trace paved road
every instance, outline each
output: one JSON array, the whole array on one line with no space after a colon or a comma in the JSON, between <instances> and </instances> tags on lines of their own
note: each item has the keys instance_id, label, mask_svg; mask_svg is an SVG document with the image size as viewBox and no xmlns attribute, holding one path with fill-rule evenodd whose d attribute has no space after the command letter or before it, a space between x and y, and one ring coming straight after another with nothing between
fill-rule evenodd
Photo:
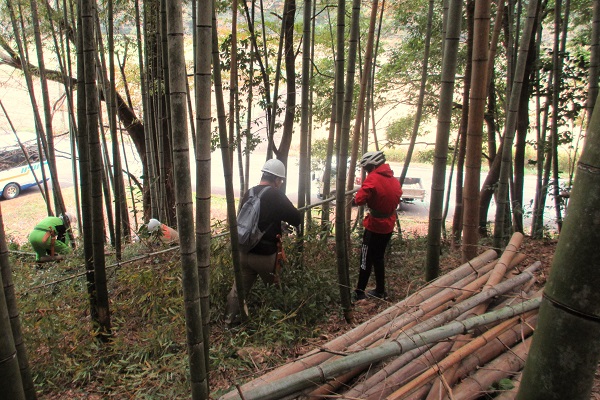
<instances>
[{"instance_id":1,"label":"paved road","mask_svg":"<svg viewBox=\"0 0 600 400\"><path fill-rule=\"evenodd\" d=\"M415 201L414 203L404 204L402 210L406 215L412 218L419 218L428 219L429 213L429 197L431 189L431 181L432 167L427 166L409 167L408 176L421 178L423 186L427 191L426 198L422 201ZM68 138L65 136L57 139L56 144L59 156L57 162L59 173L59 180L61 187L69 187L73 185L73 179L71 161L67 152L69 148ZM218 195L225 195L225 186L220 151L216 151L212 155L211 165L212 175L212 193ZM298 188L298 159L291 156L288 161L287 184L286 192L291 201L297 204ZM264 155L254 155L251 160L249 184L253 185L259 182L261 174L260 170L264 161ZM525 181L524 202L526 206L532 202L535 194L535 176L526 176ZM142 171L132 146L127 146L127 158L130 169L139 176ZM550 205L545 213L545 224L554 227L554 210ZM239 179L237 175L237 166L234 164L234 193L239 197ZM454 191L451 192L448 220L452 218L454 210ZM402 169L402 164L391 162L390 165L398 176ZM311 190L313 203L318 201L316 184L312 183ZM493 200L487 218L493 220L495 213L495 204ZM193 191L195 189L195 170L191 165ZM527 227L531 223L531 219L526 217L525 222ZM481 174L481 183L485 178L485 174ZM549 206L551 202L549 198L547 203ZM38 190L33 187L33 191Z\"/></svg>"}]
</instances>

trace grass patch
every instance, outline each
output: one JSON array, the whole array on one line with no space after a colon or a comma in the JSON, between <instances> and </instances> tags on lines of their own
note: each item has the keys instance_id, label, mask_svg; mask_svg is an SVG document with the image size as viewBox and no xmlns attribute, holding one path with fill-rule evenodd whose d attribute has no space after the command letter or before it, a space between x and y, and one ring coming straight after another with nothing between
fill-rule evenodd
<instances>
[{"instance_id":1,"label":"grass patch","mask_svg":"<svg viewBox=\"0 0 600 400\"><path fill-rule=\"evenodd\" d=\"M178 251L172 251L107 269L113 339L111 345L103 345L96 340L90 317L85 278L80 275L83 263L79 253L59 264L35 265L31 257L12 254L11 258L25 342L39 398L86 398L91 395L111 399L131 398L142 399L189 397L188 365L180 265ZM227 238L213 239L211 252L210 379L212 397L216 397L238 384L290 360L351 327L343 321L340 305L334 241L319 240L315 232L307 232L303 258L296 251L292 238L288 237L286 247L289 261L283 271L281 288L267 287L259 280L248 298L250 321L232 332L224 328L224 314L227 294L234 282ZM426 238L417 236L401 238L394 233L387 256L386 279L391 302L398 301L422 284L422 261L425 257ZM353 286L357 280L360 233L355 233L351 250L350 282ZM158 248L158 244L137 243L127 246L123 254L132 258ZM383 302L373 309L373 313L387 307L389 303ZM113 261L108 256L107 266Z\"/></svg>"}]
</instances>

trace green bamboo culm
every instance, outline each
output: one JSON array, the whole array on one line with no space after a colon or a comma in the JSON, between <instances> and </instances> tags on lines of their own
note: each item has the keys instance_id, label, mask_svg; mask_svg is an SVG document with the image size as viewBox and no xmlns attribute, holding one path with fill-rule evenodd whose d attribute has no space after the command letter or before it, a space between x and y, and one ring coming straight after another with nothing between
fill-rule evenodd
<instances>
[{"instance_id":1,"label":"green bamboo culm","mask_svg":"<svg viewBox=\"0 0 600 400\"><path fill-rule=\"evenodd\" d=\"M15 344L13 337L7 304L5 296L3 280L0 274L0 388L2 388L2 398L19 400L25 398L24 390L21 377Z\"/></svg>"},{"instance_id":2,"label":"green bamboo culm","mask_svg":"<svg viewBox=\"0 0 600 400\"><path fill-rule=\"evenodd\" d=\"M526 365L517 399L572 400L589 399L600 355L600 293L598 289L600 282L600 253L597 249L600 242L600 108L597 101L588 131L585 145L579 163L567 213L554 258L540 311L538 325Z\"/></svg>"}]
</instances>

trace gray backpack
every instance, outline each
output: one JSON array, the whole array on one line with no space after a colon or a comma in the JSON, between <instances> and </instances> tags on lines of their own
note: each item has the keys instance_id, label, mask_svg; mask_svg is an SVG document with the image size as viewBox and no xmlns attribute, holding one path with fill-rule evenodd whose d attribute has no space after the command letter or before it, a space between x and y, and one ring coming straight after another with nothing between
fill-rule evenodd
<instances>
[{"instance_id":1,"label":"gray backpack","mask_svg":"<svg viewBox=\"0 0 600 400\"><path fill-rule=\"evenodd\" d=\"M259 243L265 232L269 229L270 225L263 232L259 229L258 224L260 213L260 208L261 198L271 187L267 185L257 196L253 187L249 191L249 196L247 200L243 205L238 214L237 220L238 240L240 251L247 253L248 252Z\"/></svg>"}]
</instances>

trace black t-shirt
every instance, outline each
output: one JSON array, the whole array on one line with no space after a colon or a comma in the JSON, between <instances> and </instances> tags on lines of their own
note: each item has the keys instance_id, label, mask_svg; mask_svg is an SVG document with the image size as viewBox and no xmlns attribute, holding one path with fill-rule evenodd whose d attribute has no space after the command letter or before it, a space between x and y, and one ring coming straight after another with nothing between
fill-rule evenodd
<instances>
[{"instance_id":1,"label":"black t-shirt","mask_svg":"<svg viewBox=\"0 0 600 400\"><path fill-rule=\"evenodd\" d=\"M266 255L274 254L277 250L277 235L281 235L281 222L284 221L293 226L299 226L302 220L302 215L282 191L272 188L265 193L261 198L260 214L258 225L261 231L267 229L261 240L250 252L255 254ZM254 189L256 196L269 185L257 185ZM248 191L242 199L242 205L248 200Z\"/></svg>"}]
</instances>

